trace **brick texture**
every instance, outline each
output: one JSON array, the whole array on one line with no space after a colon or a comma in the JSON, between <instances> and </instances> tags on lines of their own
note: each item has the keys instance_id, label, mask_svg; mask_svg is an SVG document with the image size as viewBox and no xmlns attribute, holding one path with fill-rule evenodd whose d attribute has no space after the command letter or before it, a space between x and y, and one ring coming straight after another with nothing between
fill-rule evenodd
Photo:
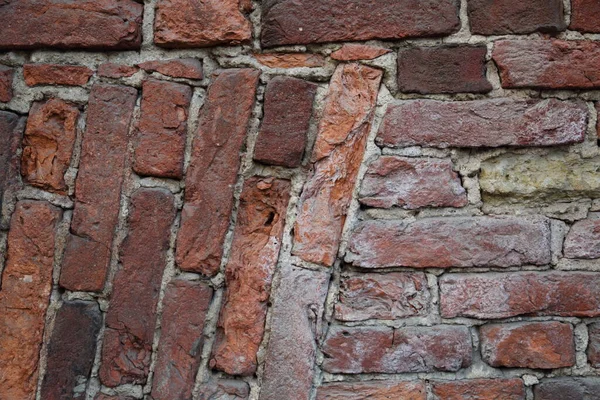
<instances>
[{"instance_id":1,"label":"brick texture","mask_svg":"<svg viewBox=\"0 0 600 400\"><path fill-rule=\"evenodd\" d=\"M564 246L564 255L568 258L580 258L593 259L600 258L600 219L596 219L592 220L577 221L571 228L566 238Z\"/></svg>"},{"instance_id":2,"label":"brick texture","mask_svg":"<svg viewBox=\"0 0 600 400\"><path fill-rule=\"evenodd\" d=\"M426 400L426 392L423 383L417 382L402 382L382 381L380 382L342 383L333 383L325 384L318 389L317 394L317 400L357 400L366 399L381 400L392 399L415 400Z\"/></svg>"},{"instance_id":3,"label":"brick texture","mask_svg":"<svg viewBox=\"0 0 600 400\"><path fill-rule=\"evenodd\" d=\"M25 82L28 86L47 85L55 85L78 86L85 85L93 74L93 71L84 66L59 65L55 64L27 64L23 66L23 73Z\"/></svg>"},{"instance_id":4,"label":"brick texture","mask_svg":"<svg viewBox=\"0 0 600 400\"><path fill-rule=\"evenodd\" d=\"M331 58L340 61L348 61L371 60L391 52L391 50L382 47L349 43L342 46L342 47L331 54Z\"/></svg>"},{"instance_id":5,"label":"brick texture","mask_svg":"<svg viewBox=\"0 0 600 400\"><path fill-rule=\"evenodd\" d=\"M137 65L147 72L157 72L163 75L176 78L199 79L203 79L203 71L202 64L198 59L190 58L183 59L179 59L148 61Z\"/></svg>"},{"instance_id":6,"label":"brick texture","mask_svg":"<svg viewBox=\"0 0 600 400\"><path fill-rule=\"evenodd\" d=\"M25 118L21 118L16 114L4 111L0 111L0 229L8 229L9 211L9 207L14 200L16 193L20 186L20 158L18 155L18 150L21 146L23 132L25 127Z\"/></svg>"},{"instance_id":7,"label":"brick texture","mask_svg":"<svg viewBox=\"0 0 600 400\"><path fill-rule=\"evenodd\" d=\"M322 55L316 54L294 53L262 53L260 54L254 54L254 56L259 63L272 68L297 68L306 67L308 68L325 66L326 60Z\"/></svg>"},{"instance_id":8,"label":"brick texture","mask_svg":"<svg viewBox=\"0 0 600 400\"><path fill-rule=\"evenodd\" d=\"M542 380L539 384L534 387L534 395L536 400L553 400L572 399L593 400L600 391L600 381L595 377L583 378L558 378Z\"/></svg>"},{"instance_id":9,"label":"brick texture","mask_svg":"<svg viewBox=\"0 0 600 400\"><path fill-rule=\"evenodd\" d=\"M514 400L525 400L525 388L523 382L519 379L496 379L475 379L456 381L434 381L432 385L432 389L435 400L484 400L491 399Z\"/></svg>"},{"instance_id":10,"label":"brick texture","mask_svg":"<svg viewBox=\"0 0 600 400\"><path fill-rule=\"evenodd\" d=\"M594 367L600 367L600 323L595 323L588 325L588 333L589 339L587 351L587 356L590 364Z\"/></svg>"},{"instance_id":11,"label":"brick texture","mask_svg":"<svg viewBox=\"0 0 600 400\"><path fill-rule=\"evenodd\" d=\"M600 33L600 4L594 0L572 0L571 5L571 22L569 26L569 29L583 32L596 33Z\"/></svg>"},{"instance_id":12,"label":"brick texture","mask_svg":"<svg viewBox=\"0 0 600 400\"><path fill-rule=\"evenodd\" d=\"M0 102L8 102L12 99L13 95L13 90L12 90L14 71L13 69L2 65L0 65Z\"/></svg>"}]
</instances>

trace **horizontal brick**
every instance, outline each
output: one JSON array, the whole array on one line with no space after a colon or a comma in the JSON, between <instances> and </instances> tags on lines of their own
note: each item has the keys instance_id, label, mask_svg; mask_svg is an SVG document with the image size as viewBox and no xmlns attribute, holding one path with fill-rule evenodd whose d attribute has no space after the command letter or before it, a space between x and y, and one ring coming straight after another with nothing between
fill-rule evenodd
<instances>
[{"instance_id":1,"label":"horizontal brick","mask_svg":"<svg viewBox=\"0 0 600 400\"><path fill-rule=\"evenodd\" d=\"M571 21L569 27L572 30L591 33L600 33L600 3L596 0L571 0Z\"/></svg>"},{"instance_id":2,"label":"horizontal brick","mask_svg":"<svg viewBox=\"0 0 600 400\"><path fill-rule=\"evenodd\" d=\"M565 241L564 248L564 256L568 258L578 258L591 259L600 258L600 218L596 219L593 219L578 221L571 227Z\"/></svg>"},{"instance_id":3,"label":"horizontal brick","mask_svg":"<svg viewBox=\"0 0 600 400\"><path fill-rule=\"evenodd\" d=\"M427 394L426 395L425 385L421 382L405 381L407 382L385 381L367 381L363 382L335 382L324 384L317 389L317 400L360 400L364 399L379 400L397 399L408 400L426 400Z\"/></svg>"},{"instance_id":4,"label":"horizontal brick","mask_svg":"<svg viewBox=\"0 0 600 400\"><path fill-rule=\"evenodd\" d=\"M451 147L545 146L560 145L580 142L584 140L587 127L588 110L583 102L569 102L552 99L537 101L531 100L488 99L482 100L455 102L428 100L406 101L391 103L388 107L376 141L379 145L393 147L415 146Z\"/></svg>"},{"instance_id":5,"label":"horizontal brick","mask_svg":"<svg viewBox=\"0 0 600 400\"><path fill-rule=\"evenodd\" d=\"M201 385L200 387L198 400L215 400L219 399L228 400L248 400L250 392L249 386L247 382L227 379L220 379L217 381L212 380L207 383Z\"/></svg>"},{"instance_id":6,"label":"horizontal brick","mask_svg":"<svg viewBox=\"0 0 600 400\"><path fill-rule=\"evenodd\" d=\"M367 206L383 208L389 208L397 206L407 209L417 209L423 207L462 207L468 204L466 192L457 173L453 171L452 161L447 159L419 159L406 157L382 156L370 165L363 180L359 194L359 201Z\"/></svg>"},{"instance_id":7,"label":"horizontal brick","mask_svg":"<svg viewBox=\"0 0 600 400\"><path fill-rule=\"evenodd\" d=\"M138 71L137 67L120 64L110 63L102 63L98 68L97 72L99 76L111 78L119 78L130 77L134 75Z\"/></svg>"},{"instance_id":8,"label":"horizontal brick","mask_svg":"<svg viewBox=\"0 0 600 400\"><path fill-rule=\"evenodd\" d=\"M306 68L323 67L326 63L325 59L321 54L299 53L257 53L253 55L259 63L271 68L295 68L308 67Z\"/></svg>"},{"instance_id":9,"label":"horizontal brick","mask_svg":"<svg viewBox=\"0 0 600 400\"><path fill-rule=\"evenodd\" d=\"M492 379L477 379L450 381L434 381L432 384L432 390L435 400L489 400L493 399L502 400L525 400L525 388L522 379L505 379L496 378Z\"/></svg>"},{"instance_id":10,"label":"horizontal brick","mask_svg":"<svg viewBox=\"0 0 600 400\"><path fill-rule=\"evenodd\" d=\"M391 52L392 50L378 46L348 43L343 45L341 48L335 51L330 55L332 59L340 61L348 61L371 60Z\"/></svg>"},{"instance_id":11,"label":"horizontal brick","mask_svg":"<svg viewBox=\"0 0 600 400\"><path fill-rule=\"evenodd\" d=\"M520 273L491 273L474 275L460 274L446 274L439 279L442 317L451 318L459 316L486 319L506 318L526 314L542 316L547 315L571 317L591 317L600 316L600 274L580 272L524 272Z\"/></svg>"},{"instance_id":12,"label":"horizontal brick","mask_svg":"<svg viewBox=\"0 0 600 400\"><path fill-rule=\"evenodd\" d=\"M25 82L28 86L47 85L56 85L79 86L85 85L93 74L93 71L84 66L78 66L51 64L25 64L23 67L23 73Z\"/></svg>"},{"instance_id":13,"label":"horizontal brick","mask_svg":"<svg viewBox=\"0 0 600 400\"><path fill-rule=\"evenodd\" d=\"M12 211L10 206L16 197L16 193L20 187L20 158L18 150L21 146L22 138L25 127L26 118L17 116L17 114L0 110L0 229L8 231L9 215Z\"/></svg>"},{"instance_id":14,"label":"horizontal brick","mask_svg":"<svg viewBox=\"0 0 600 400\"><path fill-rule=\"evenodd\" d=\"M472 356L471 337L468 328L461 326L440 325L432 327L408 327L395 329L388 327L347 327L335 326L331 327L322 348L325 357L322 366L323 370L332 373L357 374L362 373L409 373L443 371L453 372L471 365Z\"/></svg>"},{"instance_id":15,"label":"horizontal brick","mask_svg":"<svg viewBox=\"0 0 600 400\"><path fill-rule=\"evenodd\" d=\"M600 368L600 323L596 322L588 325L588 341L587 354L588 360L591 365L596 368Z\"/></svg>"},{"instance_id":16,"label":"horizontal brick","mask_svg":"<svg viewBox=\"0 0 600 400\"><path fill-rule=\"evenodd\" d=\"M550 228L547 218L537 218L527 219L520 217L449 217L420 219L414 222L371 220L360 223L351 235L346 261L364 268L396 267L400 266L421 268L434 267L440 268L457 267L507 267L527 264L544 265L551 262L550 241Z\"/></svg>"},{"instance_id":17,"label":"horizontal brick","mask_svg":"<svg viewBox=\"0 0 600 400\"><path fill-rule=\"evenodd\" d=\"M559 377L561 378L544 379L538 384L534 386L534 394L535 400L564 400L568 399L579 400L595 400L600 392L600 380L596 377Z\"/></svg>"},{"instance_id":18,"label":"horizontal brick","mask_svg":"<svg viewBox=\"0 0 600 400\"><path fill-rule=\"evenodd\" d=\"M522 2L514 0L497 0L493 1L481 0L468 0L468 13L471 30L474 34L490 35L523 34L537 32L558 32L565 29L564 13L562 0L531 0L527 2Z\"/></svg>"},{"instance_id":19,"label":"horizontal brick","mask_svg":"<svg viewBox=\"0 0 600 400\"><path fill-rule=\"evenodd\" d=\"M12 85L13 83L14 69L1 65L0 66L0 102L8 102L12 99L13 95Z\"/></svg>"},{"instance_id":20,"label":"horizontal brick","mask_svg":"<svg viewBox=\"0 0 600 400\"><path fill-rule=\"evenodd\" d=\"M163 75L178 78L196 79L198 80L203 79L203 74L202 63L200 60L193 58L186 58L182 59L176 59L164 60L148 61L137 65L148 72L158 72Z\"/></svg>"},{"instance_id":21,"label":"horizontal brick","mask_svg":"<svg viewBox=\"0 0 600 400\"><path fill-rule=\"evenodd\" d=\"M94 399L95 400L137 400L133 397L132 397L124 395L117 395L111 396L113 395L107 395L102 393L98 393Z\"/></svg>"}]
</instances>

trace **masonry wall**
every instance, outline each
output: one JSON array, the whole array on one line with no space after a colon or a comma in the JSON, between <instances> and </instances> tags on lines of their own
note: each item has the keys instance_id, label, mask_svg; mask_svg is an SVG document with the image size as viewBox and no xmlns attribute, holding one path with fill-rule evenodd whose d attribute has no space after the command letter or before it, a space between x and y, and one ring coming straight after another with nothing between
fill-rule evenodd
<instances>
[{"instance_id":1,"label":"masonry wall","mask_svg":"<svg viewBox=\"0 0 600 400\"><path fill-rule=\"evenodd\" d=\"M401 399L406 400L600 400L600 8L598 0L264 0L7 0L0 2L0 400L250 399L271 400Z\"/></svg>"}]
</instances>

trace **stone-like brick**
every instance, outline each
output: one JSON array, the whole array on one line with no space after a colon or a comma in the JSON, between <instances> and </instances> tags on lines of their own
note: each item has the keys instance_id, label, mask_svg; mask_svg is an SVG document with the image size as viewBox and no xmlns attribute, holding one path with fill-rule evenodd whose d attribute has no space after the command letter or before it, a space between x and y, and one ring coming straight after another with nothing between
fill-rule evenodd
<instances>
[{"instance_id":1,"label":"stone-like brick","mask_svg":"<svg viewBox=\"0 0 600 400\"><path fill-rule=\"evenodd\" d=\"M25 49L49 47L67 49L81 48L90 49L108 49L112 50L139 49L142 40L141 29L143 5L132 0L86 0L73 2L69 0L5 0L0 7L0 26L4 27L0 40L0 49Z\"/></svg>"},{"instance_id":2,"label":"stone-like brick","mask_svg":"<svg viewBox=\"0 0 600 400\"><path fill-rule=\"evenodd\" d=\"M92 368L96 350L96 340L102 324L102 316L97 302L79 301L65 301L56 315L54 327L48 346L48 350L46 371L41 389L41 399L85 399L85 392L80 385L88 379Z\"/></svg>"},{"instance_id":3,"label":"stone-like brick","mask_svg":"<svg viewBox=\"0 0 600 400\"><path fill-rule=\"evenodd\" d=\"M263 4L262 15L262 32L261 41L263 46L268 47L280 45L320 43L327 42L378 39L399 39L411 37L443 36L457 31L460 26L458 14L458 2L454 0L426 0L416 3L409 0L375 0L367 2L360 0L332 0L324 2L319 0L270 0Z\"/></svg>"},{"instance_id":4,"label":"stone-like brick","mask_svg":"<svg viewBox=\"0 0 600 400\"><path fill-rule=\"evenodd\" d=\"M65 195L67 187L64 179L64 175L69 167L71 160L77 132L77 124L80 113L77 107L57 98L52 98L46 101L34 103L31 107L23 141L23 149L21 163L21 172L25 181L34 186Z\"/></svg>"},{"instance_id":5,"label":"stone-like brick","mask_svg":"<svg viewBox=\"0 0 600 400\"><path fill-rule=\"evenodd\" d=\"M12 87L14 71L13 69L2 65L0 65L0 102L8 102L12 99L13 95Z\"/></svg>"},{"instance_id":6,"label":"stone-like brick","mask_svg":"<svg viewBox=\"0 0 600 400\"><path fill-rule=\"evenodd\" d=\"M291 167L298 167L301 163L307 141L307 137L317 85L303 80L289 77L275 77L267 85L264 102L264 114L262 123L256 143L254 153L254 160L267 164Z\"/></svg>"},{"instance_id":7,"label":"stone-like brick","mask_svg":"<svg viewBox=\"0 0 600 400\"><path fill-rule=\"evenodd\" d=\"M457 93L461 92L484 93L491 91L492 87L486 77L486 56L487 50L486 46L453 45L440 47L418 47L399 50L398 55L397 73L398 89L402 92L414 92L423 94L434 93Z\"/></svg>"},{"instance_id":8,"label":"stone-like brick","mask_svg":"<svg viewBox=\"0 0 600 400\"><path fill-rule=\"evenodd\" d=\"M143 188L136 191L132 196L128 223L129 231L121 249L121 265L114 278L109 310L106 317L106 326L99 375L103 384L112 387L127 383L144 384L147 378L151 361L152 347L156 318L156 310L162 277L169 245L171 227L176 213L173 194L163 189L153 189Z\"/></svg>"},{"instance_id":9,"label":"stone-like brick","mask_svg":"<svg viewBox=\"0 0 600 400\"><path fill-rule=\"evenodd\" d=\"M396 329L382 326L374 327L347 327L335 326L330 329L322 349L325 356L322 367L326 371L332 373L357 374L362 373L409 373L443 371L451 372L470 366L472 358L471 337L467 327L461 326L440 325L432 327L408 327Z\"/></svg>"},{"instance_id":10,"label":"stone-like brick","mask_svg":"<svg viewBox=\"0 0 600 400\"><path fill-rule=\"evenodd\" d=\"M87 110L86 130L83 136L81 155L75 193L76 200L71 227L61 271L60 285L71 290L82 290L99 291L103 289L110 258L112 239L118 218L124 169L127 156L128 133L138 91L128 87L99 84L92 88Z\"/></svg>"},{"instance_id":11,"label":"stone-like brick","mask_svg":"<svg viewBox=\"0 0 600 400\"><path fill-rule=\"evenodd\" d=\"M152 398L156 400L181 399L191 399L196 375L201 359L203 343L203 331L206 315L212 299L213 291L208 285L200 281L189 281L177 279L169 283L164 297L161 326L161 336L157 352L157 359L153 377Z\"/></svg>"},{"instance_id":12,"label":"stone-like brick","mask_svg":"<svg viewBox=\"0 0 600 400\"><path fill-rule=\"evenodd\" d=\"M600 88L600 72L597 67L600 63L600 43L591 41L531 40L507 40L494 43L493 58L499 69L502 86L506 88L535 88L558 89L589 89Z\"/></svg>"},{"instance_id":13,"label":"stone-like brick","mask_svg":"<svg viewBox=\"0 0 600 400\"><path fill-rule=\"evenodd\" d=\"M600 392L600 380L596 377L580 378L568 377L541 380L540 384L534 386L534 392L535 400L564 400L568 399L579 400L597 400Z\"/></svg>"},{"instance_id":14,"label":"stone-like brick","mask_svg":"<svg viewBox=\"0 0 600 400\"><path fill-rule=\"evenodd\" d=\"M337 382L325 384L320 387L317 392L317 400L362 400L366 399L377 400L400 399L405 400L426 400L427 397L424 384L421 382L405 381L407 382L385 381L374 381L370 382Z\"/></svg>"},{"instance_id":15,"label":"stone-like brick","mask_svg":"<svg viewBox=\"0 0 600 400\"><path fill-rule=\"evenodd\" d=\"M25 126L25 118L21 118L16 114L4 111L0 111L0 229L4 230L8 229L10 209L8 205L12 203L20 186L20 158L18 154L18 150L21 146L22 137Z\"/></svg>"},{"instance_id":16,"label":"stone-like brick","mask_svg":"<svg viewBox=\"0 0 600 400\"><path fill-rule=\"evenodd\" d=\"M376 140L379 145L394 147L408 146L459 147L539 146L564 145L583 141L586 133L588 113L586 106L580 102L569 102L550 99L539 101L531 101L504 99L487 99L474 101L452 102L429 100L421 100L397 102L389 105Z\"/></svg>"},{"instance_id":17,"label":"stone-like brick","mask_svg":"<svg viewBox=\"0 0 600 400\"><path fill-rule=\"evenodd\" d=\"M589 325L588 326L588 337L589 335L587 353L588 360L591 365L596 368L600 367L600 323L594 323Z\"/></svg>"},{"instance_id":18,"label":"stone-like brick","mask_svg":"<svg viewBox=\"0 0 600 400\"><path fill-rule=\"evenodd\" d=\"M321 339L324 305L328 290L329 274L323 272L297 268L289 265L283 265L281 269L281 281L274 299L270 337L266 353L260 400L277 400L284 399L309 400L314 376L314 367L316 351L316 343Z\"/></svg>"},{"instance_id":19,"label":"stone-like brick","mask_svg":"<svg viewBox=\"0 0 600 400\"><path fill-rule=\"evenodd\" d=\"M371 60L391 52L392 50L378 46L348 43L343 45L342 47L331 54L331 59L342 61L348 61Z\"/></svg>"},{"instance_id":20,"label":"stone-like brick","mask_svg":"<svg viewBox=\"0 0 600 400\"><path fill-rule=\"evenodd\" d=\"M363 273L341 277L339 300L335 307L335 316L338 320L347 321L359 321L367 319L393 319L426 315L429 310L430 294L428 288L427 279L424 273L410 273L399 272L384 274Z\"/></svg>"},{"instance_id":21,"label":"stone-like brick","mask_svg":"<svg viewBox=\"0 0 600 400\"><path fill-rule=\"evenodd\" d=\"M211 0L199 2L194 0L158 0L154 29L154 41L157 45L167 47L199 47L236 44L248 42L252 36L252 25L245 17L240 7L240 0Z\"/></svg>"},{"instance_id":22,"label":"stone-like brick","mask_svg":"<svg viewBox=\"0 0 600 400\"><path fill-rule=\"evenodd\" d=\"M271 68L298 68L305 67L309 68L318 67L323 67L326 63L325 59L321 54L299 53L256 53L254 56L258 62Z\"/></svg>"},{"instance_id":23,"label":"stone-like brick","mask_svg":"<svg viewBox=\"0 0 600 400\"><path fill-rule=\"evenodd\" d=\"M183 167L186 139L188 110L192 95L192 89L188 86L179 83L167 82L150 79L143 83L140 118L134 139L134 159L133 168L135 172L143 176L154 176L178 179L183 178Z\"/></svg>"},{"instance_id":24,"label":"stone-like brick","mask_svg":"<svg viewBox=\"0 0 600 400\"><path fill-rule=\"evenodd\" d=\"M124 65L120 64L110 63L102 63L98 68L97 72L99 76L111 78L117 78L130 77L134 75L138 71L138 67Z\"/></svg>"},{"instance_id":25,"label":"stone-like brick","mask_svg":"<svg viewBox=\"0 0 600 400\"><path fill-rule=\"evenodd\" d=\"M46 202L25 200L18 203L12 218L8 238L8 247L6 265L2 277L2 289L0 293L0 378L1 398L6 399L33 400L37 389L39 353L42 344L46 311L48 307L51 289L56 227L61 218L62 211Z\"/></svg>"},{"instance_id":26,"label":"stone-like brick","mask_svg":"<svg viewBox=\"0 0 600 400\"><path fill-rule=\"evenodd\" d=\"M437 217L418 220L414 222L372 220L363 222L358 225L351 236L346 260L364 268L375 268L400 266L421 268L434 267L440 268L457 267L503 267L518 266L526 264L541 265L549 264L551 260L550 241L550 227L547 219L540 217L528 219L510 216L496 217L481 216L477 217Z\"/></svg>"},{"instance_id":27,"label":"stone-like brick","mask_svg":"<svg viewBox=\"0 0 600 400\"><path fill-rule=\"evenodd\" d=\"M241 196L229 259L225 271L226 290L217 329L211 366L232 375L251 375L256 371L257 365L256 355L264 334L266 315L272 280L278 258L291 186L290 181L280 179L253 177L246 181Z\"/></svg>"},{"instance_id":28,"label":"stone-like brick","mask_svg":"<svg viewBox=\"0 0 600 400\"><path fill-rule=\"evenodd\" d=\"M461 186L461 181L457 173L452 170L452 161L445 159L418 159L406 157L382 156L370 165L363 180L359 195L359 201L367 206L383 208L389 208L396 206L408 209L417 209L423 207L463 207L468 203L465 189Z\"/></svg>"},{"instance_id":29,"label":"stone-like brick","mask_svg":"<svg viewBox=\"0 0 600 400\"><path fill-rule=\"evenodd\" d=\"M79 66L52 64L25 64L23 67L23 73L25 81L28 86L45 85L56 85L79 86L85 85L93 74L93 71L84 66Z\"/></svg>"},{"instance_id":30,"label":"stone-like brick","mask_svg":"<svg viewBox=\"0 0 600 400\"><path fill-rule=\"evenodd\" d=\"M600 33L600 3L596 0L571 0L571 20L569 28L577 31L593 33Z\"/></svg>"},{"instance_id":31,"label":"stone-like brick","mask_svg":"<svg viewBox=\"0 0 600 400\"><path fill-rule=\"evenodd\" d=\"M525 389L522 379L496 379L478 379L451 381L433 381L432 390L436 400L489 400L493 399L504 400L525 400Z\"/></svg>"},{"instance_id":32,"label":"stone-like brick","mask_svg":"<svg viewBox=\"0 0 600 400\"><path fill-rule=\"evenodd\" d=\"M248 400L250 391L247 382L225 379L221 379L217 381L210 381L200 386L200 388L198 400Z\"/></svg>"},{"instance_id":33,"label":"stone-like brick","mask_svg":"<svg viewBox=\"0 0 600 400\"><path fill-rule=\"evenodd\" d=\"M543 32L557 32L565 29L564 13L562 0L531 0L527 2L521 2L514 0L468 0L468 13L471 30L474 34L491 35L518 34L525 34L538 31Z\"/></svg>"},{"instance_id":34,"label":"stone-like brick","mask_svg":"<svg viewBox=\"0 0 600 400\"><path fill-rule=\"evenodd\" d=\"M339 65L331 79L328 95L319 127L311 160L313 164L301 196L299 210L294 230L294 244L293 253L306 261L331 266L336 257L348 207L351 200L359 169L364 154L366 141L372 122L382 71L358 64Z\"/></svg>"},{"instance_id":35,"label":"stone-like brick","mask_svg":"<svg viewBox=\"0 0 600 400\"><path fill-rule=\"evenodd\" d=\"M198 80L203 79L203 73L202 64L200 60L193 58L186 58L182 59L176 59L164 60L148 61L137 65L148 72L158 72L163 75L178 78L196 79Z\"/></svg>"},{"instance_id":36,"label":"stone-like brick","mask_svg":"<svg viewBox=\"0 0 600 400\"><path fill-rule=\"evenodd\" d=\"M259 72L252 69L231 69L220 73L214 80L208 90L207 98L200 119L199 127L193 145L190 164L186 176L185 204L182 211L181 226L177 238L176 261L182 270L198 272L211 276L217 273L220 266L224 240L232 210L234 188L240 163L240 151L245 138L254 102Z\"/></svg>"},{"instance_id":37,"label":"stone-like brick","mask_svg":"<svg viewBox=\"0 0 600 400\"><path fill-rule=\"evenodd\" d=\"M446 274L439 279L442 317L451 318L459 316L486 319L506 318L524 314L582 317L591 317L600 316L600 274L577 272L523 272L521 273L491 273L474 275L458 274Z\"/></svg>"},{"instance_id":38,"label":"stone-like brick","mask_svg":"<svg viewBox=\"0 0 600 400\"><path fill-rule=\"evenodd\" d=\"M546 322L495 324L485 325L480 328L480 335L482 358L485 362L495 367L512 367L538 369L551 369L572 366L575 362L575 349L572 325L554 321Z\"/></svg>"},{"instance_id":39,"label":"stone-like brick","mask_svg":"<svg viewBox=\"0 0 600 400\"><path fill-rule=\"evenodd\" d=\"M578 221L572 226L566 238L564 246L564 255L568 258L580 258L589 259L600 258L600 218L594 219Z\"/></svg>"}]
</instances>

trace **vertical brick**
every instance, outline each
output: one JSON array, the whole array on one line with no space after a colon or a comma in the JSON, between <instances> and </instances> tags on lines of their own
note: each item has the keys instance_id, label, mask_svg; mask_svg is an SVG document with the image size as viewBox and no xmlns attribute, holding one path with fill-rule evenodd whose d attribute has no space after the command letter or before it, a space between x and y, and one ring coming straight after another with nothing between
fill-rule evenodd
<instances>
[{"instance_id":1,"label":"vertical brick","mask_svg":"<svg viewBox=\"0 0 600 400\"><path fill-rule=\"evenodd\" d=\"M600 33L600 3L596 0L571 0L571 20L569 28L573 30L590 33Z\"/></svg>"},{"instance_id":2,"label":"vertical brick","mask_svg":"<svg viewBox=\"0 0 600 400\"><path fill-rule=\"evenodd\" d=\"M46 310L48 306L51 289L56 227L62 217L62 211L46 202L25 200L18 203L12 218L8 238L8 247L6 264L2 278L2 289L0 293L0 388L2 388L2 399L34 400L37 387L39 353L42 344Z\"/></svg>"},{"instance_id":3,"label":"vertical brick","mask_svg":"<svg viewBox=\"0 0 600 400\"><path fill-rule=\"evenodd\" d=\"M370 382L335 382L322 385L317 392L317 400L361 400L365 399L378 400L398 399L407 400L426 400L427 396L424 383L418 381L414 382L410 381L405 382L383 381L376 381Z\"/></svg>"},{"instance_id":4,"label":"vertical brick","mask_svg":"<svg viewBox=\"0 0 600 400\"><path fill-rule=\"evenodd\" d=\"M587 353L588 360L591 365L596 368L600 367L600 323L596 322L588 325L588 337L589 335Z\"/></svg>"},{"instance_id":5,"label":"vertical brick","mask_svg":"<svg viewBox=\"0 0 600 400\"><path fill-rule=\"evenodd\" d=\"M25 125L25 118L21 118L16 114L4 111L0 111L0 229L8 229L8 224L9 212L7 204L11 204L20 185L20 159L18 155L18 150L21 146L22 137Z\"/></svg>"},{"instance_id":6,"label":"vertical brick","mask_svg":"<svg viewBox=\"0 0 600 400\"><path fill-rule=\"evenodd\" d=\"M83 86L88 82L94 71L84 66L63 65L53 64L25 64L23 67L23 73L25 82L28 86L49 85Z\"/></svg>"},{"instance_id":7,"label":"vertical brick","mask_svg":"<svg viewBox=\"0 0 600 400\"><path fill-rule=\"evenodd\" d=\"M331 266L336 257L348 207L351 200L358 173L364 154L366 141L372 122L382 71L357 64L345 64L338 66L332 77L311 160L313 164L308 178L301 195L298 216L294 230L294 244L293 253L306 261Z\"/></svg>"},{"instance_id":8,"label":"vertical brick","mask_svg":"<svg viewBox=\"0 0 600 400\"><path fill-rule=\"evenodd\" d=\"M203 79L203 74L202 63L200 60L193 58L186 58L182 59L176 59L164 60L148 61L137 65L148 72L158 72L163 75L178 78L196 79L197 80Z\"/></svg>"},{"instance_id":9,"label":"vertical brick","mask_svg":"<svg viewBox=\"0 0 600 400\"><path fill-rule=\"evenodd\" d=\"M539 384L534 386L534 394L535 400L564 400L568 399L579 400L596 400L599 392L600 394L600 380L596 377L560 377L558 378L546 379L542 380Z\"/></svg>"},{"instance_id":10,"label":"vertical brick","mask_svg":"<svg viewBox=\"0 0 600 400\"><path fill-rule=\"evenodd\" d=\"M121 267L115 275L109 309L106 319L106 327L99 374L102 384L112 387L126 383L145 384L149 371L156 318L156 309L163 272L166 264L166 257L170 239L170 232L175 216L174 195L163 189L140 189L133 194L131 201L128 235L121 248Z\"/></svg>"},{"instance_id":11,"label":"vertical brick","mask_svg":"<svg viewBox=\"0 0 600 400\"><path fill-rule=\"evenodd\" d=\"M123 171L126 164L129 125L132 117L138 91L129 87L100 84L96 84L92 89L88 106L86 128L83 138L78 175L76 180L75 201L71 231L66 247L60 279L61 286L71 290L82 290L99 291L103 289L109 264L113 234L117 223L120 203L120 193L123 180Z\"/></svg>"},{"instance_id":12,"label":"vertical brick","mask_svg":"<svg viewBox=\"0 0 600 400\"><path fill-rule=\"evenodd\" d=\"M8 102L12 99L13 95L12 87L14 72L12 68L7 67L3 65L0 65L0 102Z\"/></svg>"},{"instance_id":13,"label":"vertical brick","mask_svg":"<svg viewBox=\"0 0 600 400\"><path fill-rule=\"evenodd\" d=\"M205 274L211 276L217 273L220 265L225 235L228 227L233 205L233 193L240 162L240 151L245 138L254 102L259 72L252 69L231 69L220 73L213 81L209 89L192 150L191 160L186 176L185 203L182 212L181 227L178 234L176 257L177 263L181 269Z\"/></svg>"},{"instance_id":14,"label":"vertical brick","mask_svg":"<svg viewBox=\"0 0 600 400\"><path fill-rule=\"evenodd\" d=\"M573 224L565 240L564 247L564 256L568 258L574 258L595 259L600 257L600 215L598 215L599 218L578 221Z\"/></svg>"},{"instance_id":15,"label":"vertical brick","mask_svg":"<svg viewBox=\"0 0 600 400\"><path fill-rule=\"evenodd\" d=\"M433 381L432 390L436 400L489 400L493 399L504 400L525 400L525 388L522 379L503 379L496 378L492 379L477 379L450 381Z\"/></svg>"}]
</instances>

